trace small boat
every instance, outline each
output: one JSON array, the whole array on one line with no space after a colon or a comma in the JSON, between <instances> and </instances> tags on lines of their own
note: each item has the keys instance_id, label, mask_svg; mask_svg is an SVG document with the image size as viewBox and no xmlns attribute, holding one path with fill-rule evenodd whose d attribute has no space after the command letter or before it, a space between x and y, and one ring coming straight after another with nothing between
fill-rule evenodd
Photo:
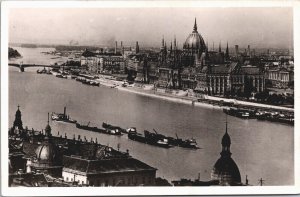
<instances>
[{"instance_id":1,"label":"small boat","mask_svg":"<svg viewBox=\"0 0 300 197\"><path fill-rule=\"evenodd\" d=\"M81 124L77 122L76 124L76 128L77 128L90 131L106 134L115 135L121 135L121 132L116 129L107 129L99 128L95 126L90 126L90 122L89 121L87 125Z\"/></svg>"},{"instance_id":2,"label":"small boat","mask_svg":"<svg viewBox=\"0 0 300 197\"><path fill-rule=\"evenodd\" d=\"M54 121L58 121L72 123L76 123L77 121L70 118L69 115L66 115L66 107L64 107L64 112L63 114L59 113L53 113L52 111L51 119Z\"/></svg>"},{"instance_id":3,"label":"small boat","mask_svg":"<svg viewBox=\"0 0 300 197\"><path fill-rule=\"evenodd\" d=\"M60 78L64 78L62 74L56 74L56 77Z\"/></svg>"},{"instance_id":4,"label":"small boat","mask_svg":"<svg viewBox=\"0 0 300 197\"><path fill-rule=\"evenodd\" d=\"M195 139L193 138L188 139L184 140L178 137L176 133L177 140L176 138L175 143L175 145L181 147L186 148L199 149L199 146L198 148L197 143Z\"/></svg>"},{"instance_id":5,"label":"small boat","mask_svg":"<svg viewBox=\"0 0 300 197\"><path fill-rule=\"evenodd\" d=\"M128 133L128 137L129 139L143 143L146 143L146 138L140 133L138 133L135 131L136 132L132 131Z\"/></svg>"},{"instance_id":6,"label":"small boat","mask_svg":"<svg viewBox=\"0 0 300 197\"><path fill-rule=\"evenodd\" d=\"M135 133L134 132L136 133L137 131L136 127L130 127L126 129L126 133L133 133L131 132Z\"/></svg>"},{"instance_id":7,"label":"small boat","mask_svg":"<svg viewBox=\"0 0 300 197\"><path fill-rule=\"evenodd\" d=\"M147 144L164 148L168 148L172 147L169 143L167 138L157 138L153 135L151 134L154 134L146 130L144 131L144 135L143 135L135 130L131 130L128 134L128 139L129 139L143 143Z\"/></svg>"},{"instance_id":8,"label":"small boat","mask_svg":"<svg viewBox=\"0 0 300 197\"><path fill-rule=\"evenodd\" d=\"M117 128L106 128L106 130L105 130L107 134L114 135L122 135L121 131Z\"/></svg>"},{"instance_id":9,"label":"small boat","mask_svg":"<svg viewBox=\"0 0 300 197\"><path fill-rule=\"evenodd\" d=\"M104 122L103 121L102 126L103 128L112 130L116 129L123 133L127 133L126 130L127 129L124 129L118 126L114 126Z\"/></svg>"},{"instance_id":10,"label":"small boat","mask_svg":"<svg viewBox=\"0 0 300 197\"><path fill-rule=\"evenodd\" d=\"M90 122L89 121L87 125L84 125L77 122L76 123L76 128L82 129L84 130L88 130L90 131L104 133L105 131L106 130L96 127L89 126Z\"/></svg>"},{"instance_id":11,"label":"small boat","mask_svg":"<svg viewBox=\"0 0 300 197\"><path fill-rule=\"evenodd\" d=\"M161 147L165 148L169 148L172 147L169 143L168 139L164 136L160 134L150 132L146 130L144 130L144 135L146 139L146 143L152 145Z\"/></svg>"}]
</instances>

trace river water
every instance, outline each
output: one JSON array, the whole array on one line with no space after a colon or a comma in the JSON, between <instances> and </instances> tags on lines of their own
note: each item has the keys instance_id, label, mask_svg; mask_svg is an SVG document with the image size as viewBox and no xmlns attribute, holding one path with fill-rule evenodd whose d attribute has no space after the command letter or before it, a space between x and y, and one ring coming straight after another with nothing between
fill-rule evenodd
<instances>
[{"instance_id":1,"label":"river water","mask_svg":"<svg viewBox=\"0 0 300 197\"><path fill-rule=\"evenodd\" d=\"M63 112L63 107L67 106L67 113L73 118L80 121L90 121L101 125L103 121L126 128L134 125L141 132L145 129L150 130L154 129L166 135L175 137L175 133L182 138L194 137L202 149L192 150L177 147L168 149L159 148L129 140L126 135L119 137L95 133L77 129L74 124L51 122L52 134L56 136L58 131L64 136L65 132L70 139L75 135L85 136L88 140L97 138L98 142L111 146L116 149L119 144L121 152L128 149L130 154L134 157L158 169L157 175L170 181L182 178L196 179L199 172L201 180L209 180L211 171L221 152L221 139L225 132L225 124L226 116L220 109L196 107L189 105L160 100L101 86L97 87L86 86L74 80L60 79L50 75L37 75L34 68L26 68L25 73L20 73L17 68L9 68L9 125L12 125L17 105L21 106L23 125L37 129L44 129L47 124L47 112ZM266 185L294 185L294 127L280 124L253 120L245 120L234 117L228 116L228 130L232 143L231 148L232 156L239 168L243 182L245 182L245 176L248 175L249 184L258 185L258 179L263 178ZM44 55L39 52L53 49L33 49L17 48L23 57L23 63L32 62L47 63L52 60L49 55ZM29 54L30 58L24 56L24 54Z\"/></svg>"}]
</instances>

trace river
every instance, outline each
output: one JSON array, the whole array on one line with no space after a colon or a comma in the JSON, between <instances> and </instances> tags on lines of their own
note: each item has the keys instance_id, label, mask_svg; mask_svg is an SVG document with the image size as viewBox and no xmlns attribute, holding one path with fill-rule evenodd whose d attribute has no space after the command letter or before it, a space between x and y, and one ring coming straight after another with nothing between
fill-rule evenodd
<instances>
[{"instance_id":1,"label":"river","mask_svg":"<svg viewBox=\"0 0 300 197\"><path fill-rule=\"evenodd\" d=\"M74 124L50 122L53 135L57 135L58 130L62 135L66 134L71 139L74 134L84 136L88 139L95 138L102 144L111 146L117 150L118 143L121 151L129 150L130 155L158 169L157 176L165 178L170 181L182 178L195 179L200 172L201 180L209 180L211 171L221 152L221 139L225 132L225 114L219 109L196 107L189 105L176 103L134 94L102 86L96 87L87 86L73 80L57 78L51 75L39 75L35 72L37 68L26 68L25 73L20 73L17 68L9 68L9 125L12 125L17 105L21 106L23 125L37 129L44 129L47 124L47 112L63 112L63 107L67 106L67 112L73 118L80 121L90 121L100 124L106 122L124 127L136 126L140 133L145 129L150 130L154 129L166 135L173 136L177 135L182 138L194 137L202 149L192 150L176 147L168 149L159 148L129 140L126 135L120 137L94 133L77 129ZM248 175L249 184L258 185L258 179L263 178L266 185L294 185L294 127L286 125L255 120L245 120L234 117L228 116L228 132L232 140L231 148L232 156L239 168L243 182L245 182L245 176ZM44 55L39 52L43 49L32 49L16 48L23 56L23 63L27 63L26 59L32 63L36 58L38 62L42 61L46 64L49 59L49 55ZM23 50L32 58L25 58Z\"/></svg>"}]
</instances>

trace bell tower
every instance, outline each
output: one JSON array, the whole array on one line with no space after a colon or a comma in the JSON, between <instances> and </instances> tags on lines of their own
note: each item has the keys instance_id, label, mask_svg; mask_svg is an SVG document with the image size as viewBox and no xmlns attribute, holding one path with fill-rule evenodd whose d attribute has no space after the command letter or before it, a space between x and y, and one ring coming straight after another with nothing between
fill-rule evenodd
<instances>
[{"instance_id":1,"label":"bell tower","mask_svg":"<svg viewBox=\"0 0 300 197\"><path fill-rule=\"evenodd\" d=\"M15 119L13 125L13 130L17 128L20 130L23 130L23 124L21 118L21 112L19 108L20 107L18 104L18 108L15 115Z\"/></svg>"}]
</instances>

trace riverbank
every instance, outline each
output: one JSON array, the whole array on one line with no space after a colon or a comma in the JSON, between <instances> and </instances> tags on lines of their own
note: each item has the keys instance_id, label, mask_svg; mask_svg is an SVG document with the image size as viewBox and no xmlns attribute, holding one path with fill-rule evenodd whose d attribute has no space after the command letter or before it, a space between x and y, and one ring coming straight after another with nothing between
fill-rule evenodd
<instances>
[{"instance_id":1,"label":"riverbank","mask_svg":"<svg viewBox=\"0 0 300 197\"><path fill-rule=\"evenodd\" d=\"M131 87L126 87L116 86L116 88L122 91L125 91L145 96L147 96L160 99L174 102L187 104L195 106L207 107L219 109L223 109L223 107L217 103L219 102L223 102L234 103L235 105L246 106L250 106L254 107L267 109L272 110L279 110L290 112L294 112L294 109L292 108L283 107L257 103L244 101L233 99L229 99L210 96L204 96L204 99L212 102L201 102L201 100L197 100L200 98L189 96L178 96L171 94L166 93L162 93L152 90L145 90L141 88Z\"/></svg>"},{"instance_id":2,"label":"riverbank","mask_svg":"<svg viewBox=\"0 0 300 197\"><path fill-rule=\"evenodd\" d=\"M172 95L168 95L153 91L145 90L139 88L131 87L124 87L119 86L115 87L119 90L124 91L131 93L134 93L139 95L146 96L163 100L179 103L191 105L217 109L222 109L222 107L221 106L213 105L208 103L198 102L197 103L196 98L188 97L183 97Z\"/></svg>"}]
</instances>

